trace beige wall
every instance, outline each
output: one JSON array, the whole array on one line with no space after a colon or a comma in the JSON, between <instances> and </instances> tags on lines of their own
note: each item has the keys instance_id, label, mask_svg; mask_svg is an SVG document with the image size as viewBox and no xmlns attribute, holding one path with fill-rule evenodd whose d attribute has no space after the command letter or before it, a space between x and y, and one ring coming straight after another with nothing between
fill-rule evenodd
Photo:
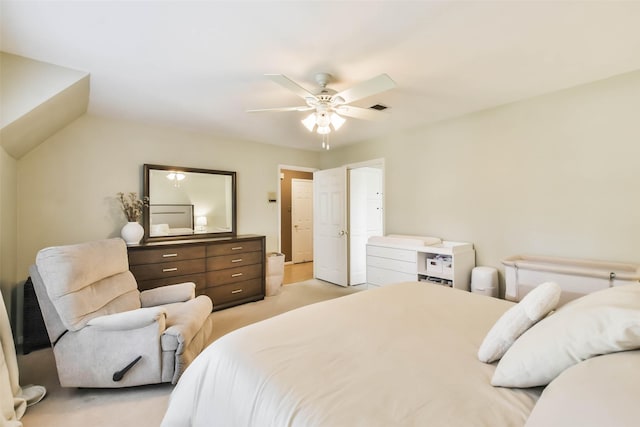
<instances>
[{"instance_id":1,"label":"beige wall","mask_svg":"<svg viewBox=\"0 0 640 427\"><path fill-rule=\"evenodd\" d=\"M0 144L10 156L18 160L24 155L47 138L86 112L89 98L90 80L88 73L70 69L6 53L0 51Z\"/></svg>"},{"instance_id":2,"label":"beige wall","mask_svg":"<svg viewBox=\"0 0 640 427\"><path fill-rule=\"evenodd\" d=\"M16 204L17 200L16 191L16 160L9 156L4 149L0 146L0 289L5 302L6 308L10 316L12 311L12 290L15 286L16 264Z\"/></svg>"},{"instance_id":3,"label":"beige wall","mask_svg":"<svg viewBox=\"0 0 640 427\"><path fill-rule=\"evenodd\" d=\"M386 177L386 232L432 235L448 239L474 242L477 252L477 264L501 268L501 258L517 254L535 254L620 261L640 262L640 71L440 123L410 132L395 135L328 152L323 157L322 168L381 157L385 157Z\"/></svg>"},{"instance_id":4,"label":"beige wall","mask_svg":"<svg viewBox=\"0 0 640 427\"><path fill-rule=\"evenodd\" d=\"M0 127L4 128L7 125L19 119L36 107L48 101L71 86L87 77L88 73L59 66L4 52L0 52L0 88L2 95L0 99L0 106L2 110L0 117Z\"/></svg>"},{"instance_id":5,"label":"beige wall","mask_svg":"<svg viewBox=\"0 0 640 427\"><path fill-rule=\"evenodd\" d=\"M275 192L279 181L278 165L283 163L317 168L318 153L247 142L226 140L178 130L84 115L24 156L17 164L18 196L18 244L17 277L24 280L38 250L46 246L73 243L94 239L117 236L126 221L119 208L115 198L117 192L142 191L142 167L144 163L161 164L236 171L238 194L238 233L243 234L259 234L267 236L267 251L277 251L278 216L276 206L268 203L268 192Z\"/></svg>"},{"instance_id":6,"label":"beige wall","mask_svg":"<svg viewBox=\"0 0 640 427\"><path fill-rule=\"evenodd\" d=\"M638 195L640 146L640 127L636 116L640 108L640 71L630 74L544 96L349 147L318 153L210 137L176 130L84 115L23 157L17 164L3 157L3 171L17 166L17 244L16 278L23 281L37 251L43 247L119 235L124 220L114 199L116 191L141 191L142 163L166 164L238 171L238 232L267 235L267 251L277 250L277 206L267 202L267 193L278 190L277 164L324 168L376 158L385 158L386 178L386 232L434 235L450 240L471 241L477 246L477 264L501 267L500 259L512 254L538 254L620 261L640 262L640 199ZM11 195L3 190L2 216L7 216L5 198ZM3 265L0 276L11 276Z\"/></svg>"}]
</instances>

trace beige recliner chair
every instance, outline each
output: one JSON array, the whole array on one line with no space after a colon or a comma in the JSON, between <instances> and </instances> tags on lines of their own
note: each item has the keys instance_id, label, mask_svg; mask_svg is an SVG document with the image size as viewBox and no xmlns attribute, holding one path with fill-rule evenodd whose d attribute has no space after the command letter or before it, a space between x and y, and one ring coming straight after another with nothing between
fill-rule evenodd
<instances>
[{"instance_id":1,"label":"beige recliner chair","mask_svg":"<svg viewBox=\"0 0 640 427\"><path fill-rule=\"evenodd\" d=\"M122 239L116 238L80 244L47 248L38 252L35 264L29 269L54 353L60 384L64 387L122 387L165 382L175 383L192 360L209 344L212 331L212 300L204 295L194 298L195 284L183 283L139 292L136 281L129 269L126 245Z\"/></svg>"}]
</instances>

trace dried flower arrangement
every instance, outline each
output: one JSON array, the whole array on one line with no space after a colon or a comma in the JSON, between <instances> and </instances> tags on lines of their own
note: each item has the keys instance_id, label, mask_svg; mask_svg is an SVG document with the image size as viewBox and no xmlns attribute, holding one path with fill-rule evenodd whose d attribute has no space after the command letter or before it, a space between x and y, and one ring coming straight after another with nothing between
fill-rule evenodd
<instances>
[{"instance_id":1,"label":"dried flower arrangement","mask_svg":"<svg viewBox=\"0 0 640 427\"><path fill-rule=\"evenodd\" d=\"M138 222L142 214L143 203L138 197L137 192L130 192L126 195L122 192L118 192L117 195L122 207L122 209L129 222Z\"/></svg>"}]
</instances>

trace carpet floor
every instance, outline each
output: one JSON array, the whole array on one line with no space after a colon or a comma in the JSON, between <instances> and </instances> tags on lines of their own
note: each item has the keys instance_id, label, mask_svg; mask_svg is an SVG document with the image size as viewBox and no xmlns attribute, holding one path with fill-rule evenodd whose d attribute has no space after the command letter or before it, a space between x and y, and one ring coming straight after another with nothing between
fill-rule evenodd
<instances>
[{"instance_id":1,"label":"carpet floor","mask_svg":"<svg viewBox=\"0 0 640 427\"><path fill-rule=\"evenodd\" d=\"M170 384L151 385L121 389L81 389L60 387L57 376L52 349L42 349L18 357L21 385L38 384L46 387L47 395L42 401L28 408L22 420L24 427L102 427L121 426L154 427L159 426L167 406L169 396L174 387ZM278 294L257 302L242 305L213 313L214 319L214 340L233 330L299 307L357 292L361 287L342 287L313 279L298 283L284 286Z\"/></svg>"}]
</instances>

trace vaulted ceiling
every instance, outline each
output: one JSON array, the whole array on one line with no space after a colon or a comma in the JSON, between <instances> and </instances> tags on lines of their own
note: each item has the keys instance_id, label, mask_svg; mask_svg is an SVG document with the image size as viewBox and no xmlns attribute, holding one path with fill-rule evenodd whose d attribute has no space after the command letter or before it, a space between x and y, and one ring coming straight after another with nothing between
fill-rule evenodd
<instances>
[{"instance_id":1,"label":"vaulted ceiling","mask_svg":"<svg viewBox=\"0 0 640 427\"><path fill-rule=\"evenodd\" d=\"M640 69L640 2L592 1L144 1L2 1L0 6L1 50L30 58L90 73L89 113L183 128L212 135L310 149L319 149L320 135L309 133L300 122L303 112L247 113L247 109L303 105L303 100L263 76L268 73L283 74L312 91L318 88L313 74L326 71L336 79L328 86L339 91L385 72L397 83L396 88L354 103L362 108L381 103L389 107L385 121L350 120L330 137L334 147L384 135Z\"/></svg>"}]
</instances>

